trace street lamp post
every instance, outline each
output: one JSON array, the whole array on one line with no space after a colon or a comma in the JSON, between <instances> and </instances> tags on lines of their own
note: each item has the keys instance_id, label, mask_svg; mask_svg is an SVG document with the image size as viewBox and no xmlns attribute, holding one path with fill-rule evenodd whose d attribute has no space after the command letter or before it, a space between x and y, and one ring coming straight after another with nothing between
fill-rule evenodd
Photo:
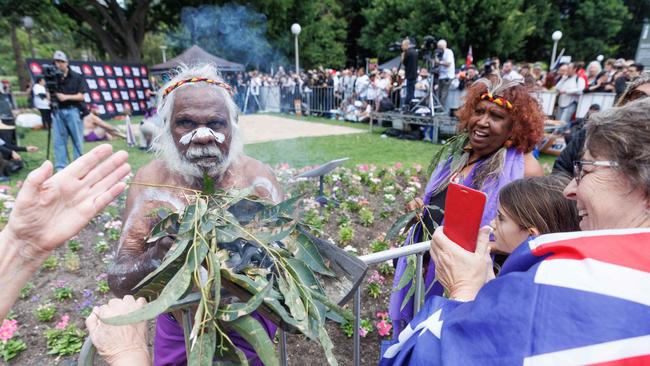
<instances>
[{"instance_id":1,"label":"street lamp post","mask_svg":"<svg viewBox=\"0 0 650 366\"><path fill-rule=\"evenodd\" d=\"M167 60L166 59L166 52L167 46L163 45L160 45L159 48L161 49L163 62L164 64Z\"/></svg>"},{"instance_id":2,"label":"street lamp post","mask_svg":"<svg viewBox=\"0 0 650 366\"><path fill-rule=\"evenodd\" d=\"M298 86L297 84L298 92L299 93L295 93L294 104L295 112L297 116L302 116L302 103L301 98L302 84L299 71L299 58L298 37L301 31L301 27L298 23L294 23L291 27L291 31L294 35L295 43L295 67L297 78Z\"/></svg>"},{"instance_id":3,"label":"street lamp post","mask_svg":"<svg viewBox=\"0 0 650 366\"><path fill-rule=\"evenodd\" d=\"M553 47L552 53L551 62L549 66L549 70L554 65L555 61L556 53L557 49L557 45L559 41L562 37L563 35L561 31L557 30L552 34L552 38L554 42Z\"/></svg>"},{"instance_id":4,"label":"street lamp post","mask_svg":"<svg viewBox=\"0 0 650 366\"><path fill-rule=\"evenodd\" d=\"M22 18L23 25L27 31L31 57L36 59L35 52L32 41L32 29L34 25L34 23L33 18L29 16L26 16Z\"/></svg>"},{"instance_id":5,"label":"street lamp post","mask_svg":"<svg viewBox=\"0 0 650 366\"><path fill-rule=\"evenodd\" d=\"M301 31L301 27L298 23L294 23L291 27L291 31L294 35L295 41L295 63L296 73L299 73L299 54L298 41L298 37Z\"/></svg>"}]
</instances>

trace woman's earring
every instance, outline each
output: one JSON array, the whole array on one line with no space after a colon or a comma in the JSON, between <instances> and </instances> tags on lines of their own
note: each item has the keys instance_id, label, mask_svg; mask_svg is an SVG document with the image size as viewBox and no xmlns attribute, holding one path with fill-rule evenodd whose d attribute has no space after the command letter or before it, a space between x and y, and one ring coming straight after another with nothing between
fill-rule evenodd
<instances>
[{"instance_id":1,"label":"woman's earring","mask_svg":"<svg viewBox=\"0 0 650 366\"><path fill-rule=\"evenodd\" d=\"M513 142L510 138L506 140L504 144L505 147L508 148L512 147L513 143Z\"/></svg>"}]
</instances>

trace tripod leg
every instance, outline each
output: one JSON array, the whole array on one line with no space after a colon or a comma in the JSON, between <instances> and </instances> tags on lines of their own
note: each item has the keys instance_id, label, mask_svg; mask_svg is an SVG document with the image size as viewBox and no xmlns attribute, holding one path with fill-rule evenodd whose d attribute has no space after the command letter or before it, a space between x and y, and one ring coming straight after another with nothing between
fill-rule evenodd
<instances>
[{"instance_id":1,"label":"tripod leg","mask_svg":"<svg viewBox=\"0 0 650 366\"><path fill-rule=\"evenodd\" d=\"M50 154L51 130L52 128L51 123L49 127L48 125L47 138L47 149L46 160L50 160Z\"/></svg>"}]
</instances>

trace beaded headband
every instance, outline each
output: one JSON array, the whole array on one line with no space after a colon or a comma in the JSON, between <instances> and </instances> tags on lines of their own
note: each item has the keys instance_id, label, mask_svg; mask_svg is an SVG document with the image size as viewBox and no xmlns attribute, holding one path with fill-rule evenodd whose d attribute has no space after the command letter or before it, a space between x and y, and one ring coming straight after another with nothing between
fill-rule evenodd
<instances>
[{"instance_id":1,"label":"beaded headband","mask_svg":"<svg viewBox=\"0 0 650 366\"><path fill-rule=\"evenodd\" d=\"M226 83L216 80L203 77L193 77L193 78L182 80L174 83L169 86L164 90L163 94L163 98L165 97L177 88L188 83L205 82L216 85L226 90L232 97L233 93L231 86Z\"/></svg>"},{"instance_id":2,"label":"beaded headband","mask_svg":"<svg viewBox=\"0 0 650 366\"><path fill-rule=\"evenodd\" d=\"M513 106L508 100L503 97L491 94L492 93L486 92L480 96L481 101L482 100L487 100L502 107L509 109L513 109Z\"/></svg>"},{"instance_id":3,"label":"beaded headband","mask_svg":"<svg viewBox=\"0 0 650 366\"><path fill-rule=\"evenodd\" d=\"M475 84L480 83L484 84L487 89L480 97L481 100L487 100L507 109L513 109L513 104L500 95L505 91L511 88L522 84L521 80L504 80L497 74L493 74L488 77L477 80Z\"/></svg>"}]
</instances>

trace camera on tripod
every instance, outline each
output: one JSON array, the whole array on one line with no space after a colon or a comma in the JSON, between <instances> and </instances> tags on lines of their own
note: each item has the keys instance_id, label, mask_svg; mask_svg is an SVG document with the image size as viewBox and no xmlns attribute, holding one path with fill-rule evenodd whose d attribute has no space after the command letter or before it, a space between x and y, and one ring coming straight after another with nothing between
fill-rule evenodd
<instances>
[{"instance_id":1,"label":"camera on tripod","mask_svg":"<svg viewBox=\"0 0 650 366\"><path fill-rule=\"evenodd\" d=\"M60 69L53 65L43 65L43 76L46 82L46 87L50 93L54 93L59 91L61 82L63 79L63 73Z\"/></svg>"},{"instance_id":2,"label":"camera on tripod","mask_svg":"<svg viewBox=\"0 0 650 366\"><path fill-rule=\"evenodd\" d=\"M423 38L423 42L420 48L424 56L424 58L428 65L430 65L429 72L436 75L439 74L439 63L443 56L443 50L437 48L437 41L432 35L428 35Z\"/></svg>"}]
</instances>

